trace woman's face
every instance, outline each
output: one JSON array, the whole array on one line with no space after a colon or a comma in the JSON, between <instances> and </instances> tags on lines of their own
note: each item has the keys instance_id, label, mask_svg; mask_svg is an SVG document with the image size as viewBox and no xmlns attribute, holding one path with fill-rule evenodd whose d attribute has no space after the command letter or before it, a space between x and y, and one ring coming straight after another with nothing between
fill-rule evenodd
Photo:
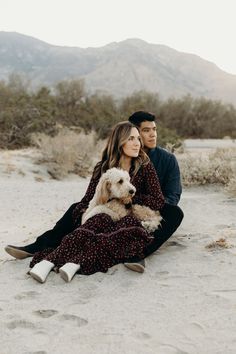
<instances>
[{"instance_id":1,"label":"woman's face","mask_svg":"<svg viewBox=\"0 0 236 354\"><path fill-rule=\"evenodd\" d=\"M140 136L139 132L134 126L131 130L130 135L127 142L122 146L123 152L123 153L125 156L133 158L134 157L138 157L141 145Z\"/></svg>"}]
</instances>

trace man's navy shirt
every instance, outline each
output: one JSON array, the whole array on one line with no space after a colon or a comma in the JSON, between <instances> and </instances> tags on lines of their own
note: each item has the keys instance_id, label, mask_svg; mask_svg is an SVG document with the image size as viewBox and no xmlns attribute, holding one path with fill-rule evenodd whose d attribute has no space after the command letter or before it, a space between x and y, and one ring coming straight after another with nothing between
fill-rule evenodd
<instances>
[{"instance_id":1,"label":"man's navy shirt","mask_svg":"<svg viewBox=\"0 0 236 354\"><path fill-rule=\"evenodd\" d=\"M179 166L175 156L171 153L160 147L156 147L156 148L149 150L148 155L154 166L158 175L162 191L165 198L166 203L174 205L178 205L182 191L181 181L180 174Z\"/></svg>"}]
</instances>

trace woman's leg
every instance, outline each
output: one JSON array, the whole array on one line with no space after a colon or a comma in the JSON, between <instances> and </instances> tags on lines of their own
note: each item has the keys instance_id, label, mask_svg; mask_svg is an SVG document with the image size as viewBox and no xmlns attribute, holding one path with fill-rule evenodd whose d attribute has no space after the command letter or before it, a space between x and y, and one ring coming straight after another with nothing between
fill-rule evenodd
<instances>
[{"instance_id":1,"label":"woman's leg","mask_svg":"<svg viewBox=\"0 0 236 354\"><path fill-rule=\"evenodd\" d=\"M88 230L93 231L98 234L99 233L105 232L108 233L113 231L114 227L114 223L111 217L103 212L92 217L85 222L81 227Z\"/></svg>"},{"instance_id":2,"label":"woman's leg","mask_svg":"<svg viewBox=\"0 0 236 354\"><path fill-rule=\"evenodd\" d=\"M149 233L142 227L136 225L140 223L134 217L130 216L123 219L119 224L120 228L115 231L106 233L96 233L83 227L85 224L75 230L70 234L64 237L60 245L53 251L47 255L44 259L54 264L59 268L68 263L80 264L82 274L92 274L98 271L106 272L108 268L116 264L121 263L134 256L143 257L143 251L149 240ZM103 228L104 226L103 221L106 222L106 218L105 214L100 214L94 221L92 227L96 229ZM94 225L96 220L100 225L96 228ZM133 224L137 224L134 226L129 226Z\"/></svg>"}]
</instances>

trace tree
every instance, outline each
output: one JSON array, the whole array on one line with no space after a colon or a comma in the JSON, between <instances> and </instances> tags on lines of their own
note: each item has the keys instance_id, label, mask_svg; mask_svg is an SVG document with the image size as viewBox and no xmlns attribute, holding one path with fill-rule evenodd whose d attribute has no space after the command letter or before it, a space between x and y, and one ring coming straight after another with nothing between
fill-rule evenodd
<instances>
[{"instance_id":1,"label":"tree","mask_svg":"<svg viewBox=\"0 0 236 354\"><path fill-rule=\"evenodd\" d=\"M106 138L112 126L116 123L121 120L118 114L116 105L113 97L108 95L103 95L95 94L86 98L84 102L82 103L79 111L80 115L80 126L86 130L84 131L88 131L95 130L97 133L99 138Z\"/></svg>"},{"instance_id":2,"label":"tree","mask_svg":"<svg viewBox=\"0 0 236 354\"><path fill-rule=\"evenodd\" d=\"M158 116L159 116L161 104L158 94L151 93L144 91L138 91L127 97L122 100L119 108L122 119L126 119L127 120L130 115L136 111L142 110L151 112Z\"/></svg>"},{"instance_id":3,"label":"tree","mask_svg":"<svg viewBox=\"0 0 236 354\"><path fill-rule=\"evenodd\" d=\"M85 97L84 80L72 80L70 81L63 81L58 83L55 88L55 92L56 102L58 110L58 121L73 125L79 125L79 116L78 114L79 108Z\"/></svg>"}]
</instances>

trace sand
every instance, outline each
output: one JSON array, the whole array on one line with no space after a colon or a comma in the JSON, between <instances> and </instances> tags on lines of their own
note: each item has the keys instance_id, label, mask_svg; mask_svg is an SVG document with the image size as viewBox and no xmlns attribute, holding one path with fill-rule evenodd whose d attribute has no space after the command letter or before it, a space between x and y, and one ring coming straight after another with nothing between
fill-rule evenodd
<instances>
[{"instance_id":1,"label":"sand","mask_svg":"<svg viewBox=\"0 0 236 354\"><path fill-rule=\"evenodd\" d=\"M0 210L1 214L0 221L0 354L49 354L56 353L147 354L193 354L201 353L228 354L236 352L236 220L236 199L230 197L219 187L203 187L184 189L180 205L186 214L183 223L172 238L156 252L146 260L146 269L143 275L128 270L121 264L110 269L107 274L99 273L89 276L77 275L71 283L66 283L53 271L45 284L38 283L27 274L29 259L15 260L4 251L5 244L16 244L21 245L33 241L35 237L51 226L73 202L80 200L89 181L74 176L62 181L51 180L44 167L33 164L32 157L38 153L29 149L18 152L0 152L0 193L1 199ZM215 247L207 249L207 245L221 238L226 238L228 248Z\"/></svg>"}]
</instances>

